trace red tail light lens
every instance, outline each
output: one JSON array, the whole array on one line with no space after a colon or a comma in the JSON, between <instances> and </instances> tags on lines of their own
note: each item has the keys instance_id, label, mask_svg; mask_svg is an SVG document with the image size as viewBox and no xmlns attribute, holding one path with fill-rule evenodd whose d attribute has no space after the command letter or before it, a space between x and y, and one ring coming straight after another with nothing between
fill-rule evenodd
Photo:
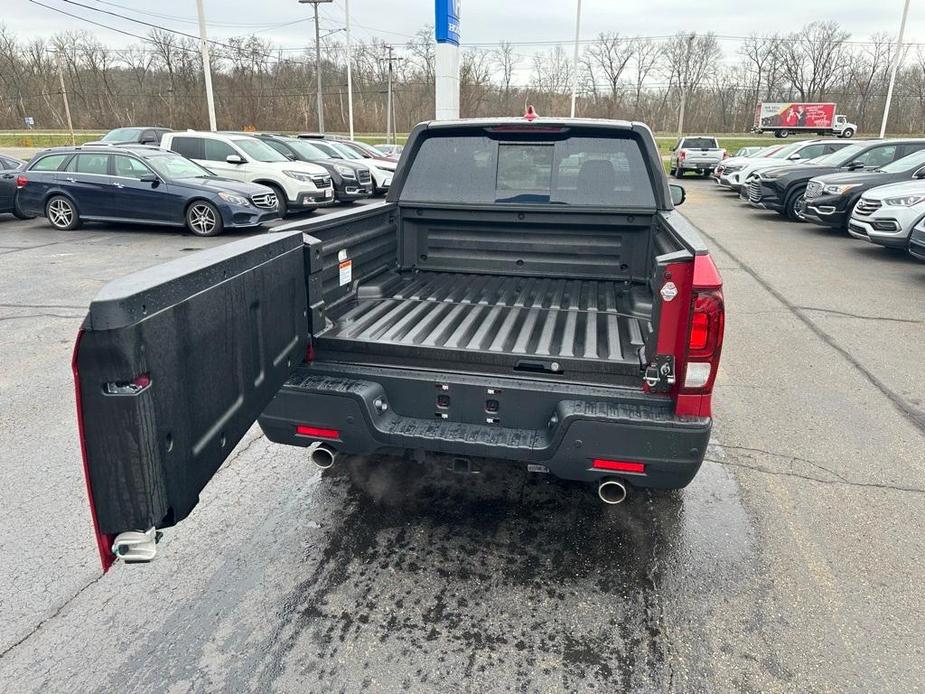
<instances>
[{"instance_id":1,"label":"red tail light lens","mask_svg":"<svg viewBox=\"0 0 925 694\"><path fill-rule=\"evenodd\" d=\"M680 160L684 160L686 157L686 152L682 150L679 154L679 158Z\"/></svg>"},{"instance_id":2,"label":"red tail light lens","mask_svg":"<svg viewBox=\"0 0 925 694\"><path fill-rule=\"evenodd\" d=\"M717 347L721 345L724 326L724 307L722 291L697 292L694 297L688 348L688 359L699 359L712 356Z\"/></svg>"},{"instance_id":3,"label":"red tail light lens","mask_svg":"<svg viewBox=\"0 0 925 694\"><path fill-rule=\"evenodd\" d=\"M18 189L24 188L28 183L28 179L23 175L19 175L16 179L15 184Z\"/></svg>"}]
</instances>

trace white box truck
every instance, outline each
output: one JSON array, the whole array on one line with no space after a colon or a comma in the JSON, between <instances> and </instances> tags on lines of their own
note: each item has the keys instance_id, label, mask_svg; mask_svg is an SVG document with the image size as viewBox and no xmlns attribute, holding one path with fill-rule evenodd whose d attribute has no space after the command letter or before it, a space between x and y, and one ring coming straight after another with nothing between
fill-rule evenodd
<instances>
[{"instance_id":1,"label":"white box truck","mask_svg":"<svg viewBox=\"0 0 925 694\"><path fill-rule=\"evenodd\" d=\"M857 126L847 121L847 117L836 113L836 104L832 102L759 102L756 107L753 132L773 132L775 137L785 138L794 133L814 133L820 135L834 135L845 138L850 138L857 132Z\"/></svg>"}]
</instances>

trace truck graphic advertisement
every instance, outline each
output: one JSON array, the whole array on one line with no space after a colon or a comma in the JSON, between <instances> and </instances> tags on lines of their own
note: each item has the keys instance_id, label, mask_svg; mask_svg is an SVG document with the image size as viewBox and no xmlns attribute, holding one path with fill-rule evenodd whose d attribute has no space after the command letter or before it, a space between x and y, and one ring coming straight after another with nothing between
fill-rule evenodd
<instances>
[{"instance_id":1,"label":"truck graphic advertisement","mask_svg":"<svg viewBox=\"0 0 925 694\"><path fill-rule=\"evenodd\" d=\"M764 102L757 106L755 128L788 128L792 129L811 128L831 128L834 120L836 104L831 102L826 103L810 102Z\"/></svg>"},{"instance_id":2,"label":"truck graphic advertisement","mask_svg":"<svg viewBox=\"0 0 925 694\"><path fill-rule=\"evenodd\" d=\"M773 132L776 137L786 137L791 133L812 132L822 135L833 135L849 138L857 131L857 126L847 120L846 116L837 114L835 102L761 102L756 105L753 132Z\"/></svg>"}]
</instances>

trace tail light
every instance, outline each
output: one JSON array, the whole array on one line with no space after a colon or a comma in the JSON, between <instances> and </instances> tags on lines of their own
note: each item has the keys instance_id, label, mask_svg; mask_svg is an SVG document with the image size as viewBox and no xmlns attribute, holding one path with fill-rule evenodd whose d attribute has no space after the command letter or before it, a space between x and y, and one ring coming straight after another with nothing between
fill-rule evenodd
<instances>
[{"instance_id":1,"label":"tail light","mask_svg":"<svg viewBox=\"0 0 925 694\"><path fill-rule=\"evenodd\" d=\"M28 183L28 179L24 175L20 175L16 178L15 182L17 189L21 189L25 187Z\"/></svg>"},{"instance_id":2,"label":"tail light","mask_svg":"<svg viewBox=\"0 0 925 694\"><path fill-rule=\"evenodd\" d=\"M686 157L686 152L683 150L682 149L679 153L679 160L683 161Z\"/></svg>"},{"instance_id":3,"label":"tail light","mask_svg":"<svg viewBox=\"0 0 925 694\"><path fill-rule=\"evenodd\" d=\"M692 301L692 309L688 341L688 350L685 375L682 389L686 392L710 392L715 378L722 344L724 327L724 304L722 290L696 291Z\"/></svg>"},{"instance_id":4,"label":"tail light","mask_svg":"<svg viewBox=\"0 0 925 694\"><path fill-rule=\"evenodd\" d=\"M678 370L681 376L675 411L679 415L711 416L712 390L718 369L724 333L725 311L721 277L709 255L697 255L694 263L689 325L683 364Z\"/></svg>"},{"instance_id":5,"label":"tail light","mask_svg":"<svg viewBox=\"0 0 925 694\"><path fill-rule=\"evenodd\" d=\"M726 150L724 148L722 151L722 158L724 159L728 157L729 156Z\"/></svg>"}]
</instances>

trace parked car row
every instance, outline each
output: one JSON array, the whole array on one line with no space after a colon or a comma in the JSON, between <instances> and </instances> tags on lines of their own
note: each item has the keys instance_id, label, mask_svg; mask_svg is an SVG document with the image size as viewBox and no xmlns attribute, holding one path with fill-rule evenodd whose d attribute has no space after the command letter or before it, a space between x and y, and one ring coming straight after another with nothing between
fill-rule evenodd
<instances>
[{"instance_id":1,"label":"parked car row","mask_svg":"<svg viewBox=\"0 0 925 694\"><path fill-rule=\"evenodd\" d=\"M846 142L833 139L808 140L768 147L745 156L725 159L717 164L712 175L719 187L737 192L741 198L753 207L774 211L796 222L807 222L845 231L853 237L886 247L906 251L920 260L925 260L925 138L896 138Z\"/></svg>"},{"instance_id":2,"label":"parked car row","mask_svg":"<svg viewBox=\"0 0 925 694\"><path fill-rule=\"evenodd\" d=\"M294 211L310 211L337 203L349 203L388 191L398 161L395 150L381 151L362 143L309 133L295 138L271 133L175 131L164 128L142 126L114 129L99 141L78 146L51 148L39 152L28 162L0 156L0 212L11 212L21 218L45 216L53 227L64 230L76 228L85 221L156 224L182 227L199 236L214 236L227 229L253 228Z\"/></svg>"}]
</instances>

